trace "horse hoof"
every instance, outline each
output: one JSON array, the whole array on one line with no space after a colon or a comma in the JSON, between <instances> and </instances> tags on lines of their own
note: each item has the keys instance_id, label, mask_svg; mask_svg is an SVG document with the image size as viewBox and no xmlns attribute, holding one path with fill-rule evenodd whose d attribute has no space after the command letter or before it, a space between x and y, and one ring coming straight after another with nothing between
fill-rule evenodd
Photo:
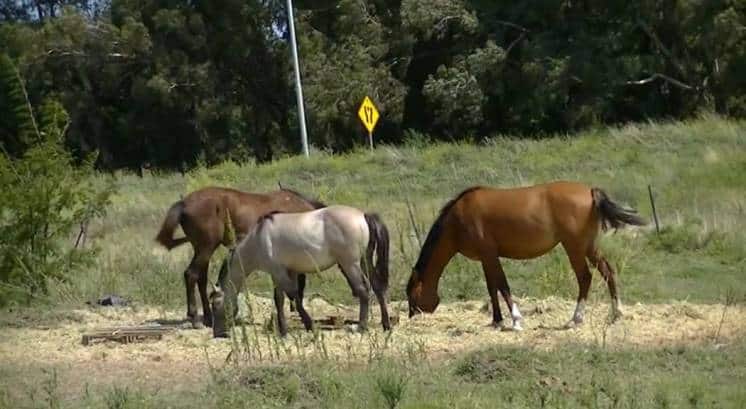
<instances>
[{"instance_id":1,"label":"horse hoof","mask_svg":"<svg viewBox=\"0 0 746 409\"><path fill-rule=\"evenodd\" d=\"M302 319L302 322L305 330L308 331L312 331L313 329L313 320L309 318L310 319Z\"/></svg>"},{"instance_id":2,"label":"horse hoof","mask_svg":"<svg viewBox=\"0 0 746 409\"><path fill-rule=\"evenodd\" d=\"M193 321L192 324L192 328L195 329L200 329L204 328L204 326L202 322L197 321Z\"/></svg>"},{"instance_id":3,"label":"horse hoof","mask_svg":"<svg viewBox=\"0 0 746 409\"><path fill-rule=\"evenodd\" d=\"M573 329L578 328L582 325L583 321L577 321L573 319L571 319L562 327L565 329Z\"/></svg>"},{"instance_id":4,"label":"horse hoof","mask_svg":"<svg viewBox=\"0 0 746 409\"><path fill-rule=\"evenodd\" d=\"M518 325L519 326L512 326L504 325L504 324L500 326L499 330L503 332L519 331L523 331L523 330L522 326Z\"/></svg>"},{"instance_id":5,"label":"horse hoof","mask_svg":"<svg viewBox=\"0 0 746 409\"><path fill-rule=\"evenodd\" d=\"M362 334L367 333L367 327L361 326L358 324L352 324L348 326L346 326L346 330L351 333L355 333Z\"/></svg>"},{"instance_id":6,"label":"horse hoof","mask_svg":"<svg viewBox=\"0 0 746 409\"><path fill-rule=\"evenodd\" d=\"M520 332L524 330L521 323L514 323L512 329L514 331Z\"/></svg>"},{"instance_id":7,"label":"horse hoof","mask_svg":"<svg viewBox=\"0 0 746 409\"><path fill-rule=\"evenodd\" d=\"M490 325L496 329L500 331L507 331L511 330L511 327L507 326L504 321L495 322L493 321Z\"/></svg>"}]
</instances>

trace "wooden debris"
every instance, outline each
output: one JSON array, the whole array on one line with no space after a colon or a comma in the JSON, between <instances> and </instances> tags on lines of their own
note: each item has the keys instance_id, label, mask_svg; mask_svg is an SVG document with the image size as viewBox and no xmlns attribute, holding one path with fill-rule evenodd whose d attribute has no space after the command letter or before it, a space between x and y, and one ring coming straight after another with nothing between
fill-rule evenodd
<instances>
[{"instance_id":1,"label":"wooden debris","mask_svg":"<svg viewBox=\"0 0 746 409\"><path fill-rule=\"evenodd\" d=\"M88 346L93 340L111 340L120 342L126 344L147 339L153 339L160 340L165 333L175 330L175 327L159 326L138 326L134 327L99 328L82 336L82 344Z\"/></svg>"},{"instance_id":2,"label":"wooden debris","mask_svg":"<svg viewBox=\"0 0 746 409\"><path fill-rule=\"evenodd\" d=\"M323 318L317 318L313 319L314 325L320 329L329 330L335 330L343 328L346 325L358 324L359 320L336 315L330 315ZM399 317L393 314L390 318L391 326L399 324ZM291 318L295 321L300 322L300 317L294 314ZM370 326L372 323L368 322Z\"/></svg>"}]
</instances>

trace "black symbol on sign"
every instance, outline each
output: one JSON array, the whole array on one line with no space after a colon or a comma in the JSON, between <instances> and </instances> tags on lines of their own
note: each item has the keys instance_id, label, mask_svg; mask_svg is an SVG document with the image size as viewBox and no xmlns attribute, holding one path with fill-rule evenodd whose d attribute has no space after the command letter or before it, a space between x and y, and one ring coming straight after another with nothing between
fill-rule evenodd
<instances>
[{"instance_id":1,"label":"black symbol on sign","mask_svg":"<svg viewBox=\"0 0 746 409\"><path fill-rule=\"evenodd\" d=\"M373 122L373 108L369 106L365 106L367 107L364 107L366 123L372 124Z\"/></svg>"}]
</instances>

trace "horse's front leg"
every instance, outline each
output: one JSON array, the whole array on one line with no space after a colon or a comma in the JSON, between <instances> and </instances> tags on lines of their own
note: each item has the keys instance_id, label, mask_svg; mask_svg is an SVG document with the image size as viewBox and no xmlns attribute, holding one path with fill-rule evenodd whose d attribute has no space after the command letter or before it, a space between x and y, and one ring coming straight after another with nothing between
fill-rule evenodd
<instances>
[{"instance_id":1,"label":"horse's front leg","mask_svg":"<svg viewBox=\"0 0 746 409\"><path fill-rule=\"evenodd\" d=\"M487 261L482 261L482 265L485 276L488 292L492 307L493 314L492 325L499 328L503 325L503 320L499 305L499 301L497 293L498 292L496 264L492 259Z\"/></svg>"},{"instance_id":2,"label":"horse's front leg","mask_svg":"<svg viewBox=\"0 0 746 409\"><path fill-rule=\"evenodd\" d=\"M517 307L513 302L504 272L500 263L496 257L490 257L482 262L482 264L493 311L493 319L492 323L495 327L503 329L510 329L505 327L499 305L498 291L502 294L509 308L513 321L513 330L522 330L522 317Z\"/></svg>"}]
</instances>

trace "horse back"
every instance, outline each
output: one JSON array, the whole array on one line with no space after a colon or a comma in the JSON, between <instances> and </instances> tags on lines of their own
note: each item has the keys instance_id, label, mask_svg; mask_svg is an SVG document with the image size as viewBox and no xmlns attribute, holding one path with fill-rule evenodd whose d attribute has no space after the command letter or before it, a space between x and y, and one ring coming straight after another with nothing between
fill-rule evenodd
<instances>
[{"instance_id":1,"label":"horse back","mask_svg":"<svg viewBox=\"0 0 746 409\"><path fill-rule=\"evenodd\" d=\"M265 241L271 249L271 256L274 262L284 265L292 270L312 273L318 270L324 270L343 260L358 259L368 244L369 234L363 211L345 206L331 206L326 208L300 213L283 213L274 215L258 228L265 237Z\"/></svg>"},{"instance_id":2,"label":"horse back","mask_svg":"<svg viewBox=\"0 0 746 409\"><path fill-rule=\"evenodd\" d=\"M302 212L314 209L314 205L290 191L282 190L265 193L257 193L245 192L234 189L221 187L207 187L195 191L186 196L183 200L185 207L184 212L189 226L182 226L191 231L191 236L210 237L213 241L222 238L226 222L228 219L239 236L245 235L255 224L260 217L271 212Z\"/></svg>"},{"instance_id":3,"label":"horse back","mask_svg":"<svg viewBox=\"0 0 746 409\"><path fill-rule=\"evenodd\" d=\"M552 183L509 189L479 188L466 195L455 205L452 217L456 223L450 223L458 226L456 243L465 243L463 251L467 256L481 254L485 251L494 251L505 257L522 259L535 257L548 251L560 242L564 242L576 236L585 234L594 218L592 195L588 186L572 182L556 182ZM477 243L484 248L469 249L470 243Z\"/></svg>"}]
</instances>

